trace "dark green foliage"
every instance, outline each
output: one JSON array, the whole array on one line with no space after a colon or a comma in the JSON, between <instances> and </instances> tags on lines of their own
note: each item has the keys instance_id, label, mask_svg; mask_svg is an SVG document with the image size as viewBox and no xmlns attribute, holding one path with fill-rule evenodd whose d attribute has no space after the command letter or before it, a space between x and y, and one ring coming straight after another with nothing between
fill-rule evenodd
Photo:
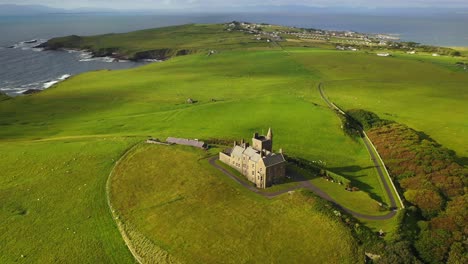
<instances>
[{"instance_id":1,"label":"dark green foliage","mask_svg":"<svg viewBox=\"0 0 468 264\"><path fill-rule=\"evenodd\" d=\"M468 263L468 252L465 246L460 242L456 242L452 244L449 255L447 263L450 264L461 264Z\"/></svg>"},{"instance_id":2,"label":"dark green foliage","mask_svg":"<svg viewBox=\"0 0 468 264\"><path fill-rule=\"evenodd\" d=\"M380 119L379 116L372 112L360 109L352 109L348 111L347 110L347 114L365 130L391 123L391 121L387 120Z\"/></svg>"},{"instance_id":3,"label":"dark green foliage","mask_svg":"<svg viewBox=\"0 0 468 264\"><path fill-rule=\"evenodd\" d=\"M416 241L415 246L422 260L427 263L441 263L445 262L452 240L450 234L443 230L425 230L420 234L420 238Z\"/></svg>"},{"instance_id":4,"label":"dark green foliage","mask_svg":"<svg viewBox=\"0 0 468 264\"><path fill-rule=\"evenodd\" d=\"M422 263L414 255L411 249L413 247L409 241L397 241L399 242L389 243L385 248L385 252L382 257L377 263L382 264L392 264L396 263L403 264L409 264Z\"/></svg>"},{"instance_id":5,"label":"dark green foliage","mask_svg":"<svg viewBox=\"0 0 468 264\"><path fill-rule=\"evenodd\" d=\"M305 159L301 158L286 156L285 154L285 157L287 161L296 165L299 167L306 169L310 172L311 172L318 175L324 168L325 167L321 165Z\"/></svg>"}]
</instances>

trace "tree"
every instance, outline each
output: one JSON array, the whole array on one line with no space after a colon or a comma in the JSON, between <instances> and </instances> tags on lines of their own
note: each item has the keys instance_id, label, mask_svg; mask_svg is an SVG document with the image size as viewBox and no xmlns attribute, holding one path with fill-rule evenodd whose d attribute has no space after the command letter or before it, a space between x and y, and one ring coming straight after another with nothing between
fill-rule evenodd
<instances>
[{"instance_id":1,"label":"tree","mask_svg":"<svg viewBox=\"0 0 468 264\"><path fill-rule=\"evenodd\" d=\"M385 247L385 253L382 257L378 262L380 264L391 264L395 263L408 264L421 263L413 254L411 250L412 247L410 242L406 241L399 241L394 243L390 244Z\"/></svg>"},{"instance_id":2,"label":"tree","mask_svg":"<svg viewBox=\"0 0 468 264\"><path fill-rule=\"evenodd\" d=\"M449 233L443 230L424 230L420 235L419 239L415 243L415 247L423 261L429 263L444 263L452 242L451 237Z\"/></svg>"},{"instance_id":3,"label":"tree","mask_svg":"<svg viewBox=\"0 0 468 264\"><path fill-rule=\"evenodd\" d=\"M456 242L452 244L449 255L447 263L450 264L461 264L468 263L468 255L462 243L458 242Z\"/></svg>"},{"instance_id":4,"label":"tree","mask_svg":"<svg viewBox=\"0 0 468 264\"><path fill-rule=\"evenodd\" d=\"M460 51L453 51L449 54L452 56L458 56L456 57L460 56L461 56L461 55Z\"/></svg>"}]
</instances>

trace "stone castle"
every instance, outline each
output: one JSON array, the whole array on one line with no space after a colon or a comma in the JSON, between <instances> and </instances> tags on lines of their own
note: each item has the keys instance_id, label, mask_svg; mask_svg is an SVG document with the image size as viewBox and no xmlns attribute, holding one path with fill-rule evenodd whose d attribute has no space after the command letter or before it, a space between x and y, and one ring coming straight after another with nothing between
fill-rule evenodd
<instances>
[{"instance_id":1,"label":"stone castle","mask_svg":"<svg viewBox=\"0 0 468 264\"><path fill-rule=\"evenodd\" d=\"M252 146L242 140L240 144L234 143L234 147L219 153L219 160L232 167L244 175L247 179L255 184L257 188L266 188L278 183L280 183L285 179L286 169L286 161L280 148L279 153L274 153L272 148L273 144L273 134L271 128L270 128L266 136L259 136L257 132L253 135L252 142Z\"/></svg>"}]
</instances>

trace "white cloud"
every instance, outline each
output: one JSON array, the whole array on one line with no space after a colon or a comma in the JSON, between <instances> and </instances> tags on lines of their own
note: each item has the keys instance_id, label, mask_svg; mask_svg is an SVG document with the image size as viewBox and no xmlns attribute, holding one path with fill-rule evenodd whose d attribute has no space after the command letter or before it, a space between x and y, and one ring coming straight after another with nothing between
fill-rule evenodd
<instances>
[{"instance_id":1,"label":"white cloud","mask_svg":"<svg viewBox=\"0 0 468 264\"><path fill-rule=\"evenodd\" d=\"M329 7L421 7L468 7L468 0L394 0L390 1L362 0L274 0L238 0L234 1L204 0L115 0L111 1L99 0L7 0L0 0L0 4L24 4L47 5L53 7L71 8L82 7L128 8L130 9L153 8L184 8L207 7L217 7L221 8L249 6L256 5L300 5Z\"/></svg>"}]
</instances>

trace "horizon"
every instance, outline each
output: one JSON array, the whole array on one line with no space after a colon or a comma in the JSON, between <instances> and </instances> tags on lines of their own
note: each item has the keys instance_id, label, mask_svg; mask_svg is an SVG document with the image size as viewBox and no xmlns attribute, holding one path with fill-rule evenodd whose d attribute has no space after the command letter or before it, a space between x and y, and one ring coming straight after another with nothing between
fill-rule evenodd
<instances>
[{"instance_id":1,"label":"horizon","mask_svg":"<svg viewBox=\"0 0 468 264\"><path fill-rule=\"evenodd\" d=\"M69 10L71 11L79 9L95 9L124 12L127 11L216 11L220 12L233 11L249 11L251 8L257 10L262 8L266 9L285 8L299 8L303 7L308 9L349 11L356 12L396 10L404 11L408 9L415 11L418 9L435 12L442 10L464 9L468 9L468 1L452 0L441 3L437 1L429 0L421 0L409 2L397 0L390 3L376 3L370 0L352 1L343 0L327 1L290 1L286 0L266 1L238 1L235 3L217 3L211 0L143 0L137 1L121 0L114 2L110 5L103 1L82 1L69 3L52 0L42 1L31 0L17 1L13 2L0 0L0 5L8 6L45 8ZM462 11L461 14L468 14Z\"/></svg>"}]
</instances>

